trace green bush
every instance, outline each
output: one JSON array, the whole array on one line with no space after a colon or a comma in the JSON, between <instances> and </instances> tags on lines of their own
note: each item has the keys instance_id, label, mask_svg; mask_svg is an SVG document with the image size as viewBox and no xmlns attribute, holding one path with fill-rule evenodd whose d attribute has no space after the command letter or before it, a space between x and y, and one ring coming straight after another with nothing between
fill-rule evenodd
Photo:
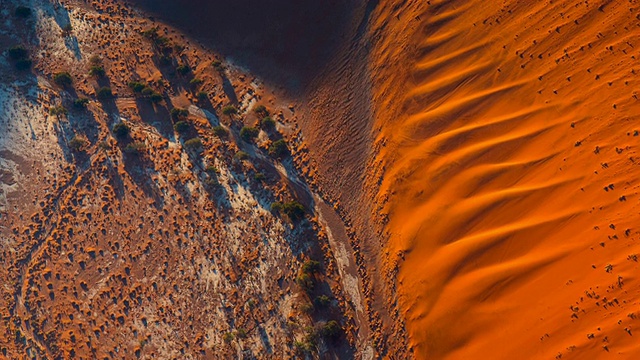
<instances>
[{"instance_id":1,"label":"green bush","mask_svg":"<svg viewBox=\"0 0 640 360\"><path fill-rule=\"evenodd\" d=\"M240 134L240 135L245 141L250 142L255 139L258 135L260 131L256 128L252 127L246 127L246 126L241 129Z\"/></svg>"},{"instance_id":2,"label":"green bush","mask_svg":"<svg viewBox=\"0 0 640 360\"><path fill-rule=\"evenodd\" d=\"M26 18L30 16L32 13L32 9L28 7L22 6L17 6L15 12L14 11L15 16L22 18Z\"/></svg>"},{"instance_id":3,"label":"green bush","mask_svg":"<svg viewBox=\"0 0 640 360\"><path fill-rule=\"evenodd\" d=\"M55 74L53 78L54 82L58 85L64 87L69 86L73 83L73 79L69 72L64 71L66 72L60 72Z\"/></svg>"},{"instance_id":4,"label":"green bush","mask_svg":"<svg viewBox=\"0 0 640 360\"><path fill-rule=\"evenodd\" d=\"M227 116L230 116L238 113L238 110L232 105L227 105L229 106L225 106L222 110L222 113Z\"/></svg>"},{"instance_id":5,"label":"green bush","mask_svg":"<svg viewBox=\"0 0 640 360\"><path fill-rule=\"evenodd\" d=\"M240 160L245 160L249 158L249 154L243 151L238 151L234 156L235 159Z\"/></svg>"},{"instance_id":6,"label":"green bush","mask_svg":"<svg viewBox=\"0 0 640 360\"><path fill-rule=\"evenodd\" d=\"M216 136L217 136L221 138L225 137L228 135L228 131L223 127L219 125L212 128L213 132Z\"/></svg>"},{"instance_id":7,"label":"green bush","mask_svg":"<svg viewBox=\"0 0 640 360\"><path fill-rule=\"evenodd\" d=\"M84 138L78 136L74 136L69 142L69 147L74 151L78 152L82 150L86 144L86 142Z\"/></svg>"},{"instance_id":8,"label":"green bush","mask_svg":"<svg viewBox=\"0 0 640 360\"><path fill-rule=\"evenodd\" d=\"M321 266L320 262L313 260L307 260L302 266L302 271L306 273L313 273L320 272Z\"/></svg>"},{"instance_id":9,"label":"green bush","mask_svg":"<svg viewBox=\"0 0 640 360\"><path fill-rule=\"evenodd\" d=\"M324 308L328 307L331 301L329 297L325 295L320 295L322 296L319 296L314 299L314 303L316 306L320 308Z\"/></svg>"},{"instance_id":10,"label":"green bush","mask_svg":"<svg viewBox=\"0 0 640 360\"><path fill-rule=\"evenodd\" d=\"M176 68L177 73L181 75L185 75L189 73L191 70L189 66L185 64L180 64L182 65L178 65Z\"/></svg>"},{"instance_id":11,"label":"green bush","mask_svg":"<svg viewBox=\"0 0 640 360\"><path fill-rule=\"evenodd\" d=\"M186 141L184 143L185 148L189 149L190 150L198 150L202 148L202 143L201 139L196 137L197 138L193 138Z\"/></svg>"},{"instance_id":12,"label":"green bush","mask_svg":"<svg viewBox=\"0 0 640 360\"><path fill-rule=\"evenodd\" d=\"M146 84L140 82L134 81L130 82L129 82L128 86L136 93L142 93L142 91L148 88Z\"/></svg>"},{"instance_id":13,"label":"green bush","mask_svg":"<svg viewBox=\"0 0 640 360\"><path fill-rule=\"evenodd\" d=\"M51 108L50 109L49 113L54 116L65 115L69 114L68 113L67 109L63 106L62 105L58 105Z\"/></svg>"},{"instance_id":14,"label":"green bush","mask_svg":"<svg viewBox=\"0 0 640 360\"><path fill-rule=\"evenodd\" d=\"M183 120L187 118L189 114L188 110L180 108L173 108L170 113L173 120L176 121Z\"/></svg>"},{"instance_id":15,"label":"green bush","mask_svg":"<svg viewBox=\"0 0 640 360\"><path fill-rule=\"evenodd\" d=\"M89 103L89 99L85 98L78 98L74 100L73 105L74 107L79 109L83 109L87 107Z\"/></svg>"},{"instance_id":16,"label":"green bush","mask_svg":"<svg viewBox=\"0 0 640 360\"><path fill-rule=\"evenodd\" d=\"M320 330L320 334L324 337L328 339L335 339L339 337L342 330L340 326L337 321L333 320L331 320L321 326Z\"/></svg>"},{"instance_id":17,"label":"green bush","mask_svg":"<svg viewBox=\"0 0 640 360\"><path fill-rule=\"evenodd\" d=\"M204 100L208 99L208 93L205 91L199 91L197 94L197 98L200 100Z\"/></svg>"},{"instance_id":18,"label":"green bush","mask_svg":"<svg viewBox=\"0 0 640 360\"><path fill-rule=\"evenodd\" d=\"M105 70L102 66L96 65L95 65L91 67L89 71L89 75L92 76L100 78L105 76L106 75L106 71Z\"/></svg>"},{"instance_id":19,"label":"green bush","mask_svg":"<svg viewBox=\"0 0 640 360\"><path fill-rule=\"evenodd\" d=\"M276 123L271 117L267 116L261 120L260 125L263 130L268 131L275 129L276 125Z\"/></svg>"},{"instance_id":20,"label":"green bush","mask_svg":"<svg viewBox=\"0 0 640 360\"><path fill-rule=\"evenodd\" d=\"M269 115L269 113L267 109L264 105L259 105L254 108L254 112L259 115L265 117Z\"/></svg>"},{"instance_id":21,"label":"green bush","mask_svg":"<svg viewBox=\"0 0 640 360\"><path fill-rule=\"evenodd\" d=\"M216 60L212 62L212 66L218 71L220 71L220 72L224 70L224 68L221 62L217 60Z\"/></svg>"},{"instance_id":22,"label":"green bush","mask_svg":"<svg viewBox=\"0 0 640 360\"><path fill-rule=\"evenodd\" d=\"M304 206L296 201L293 201L285 203L284 202L282 212L288 216L291 220L299 220L303 218L305 213L305 209Z\"/></svg>"},{"instance_id":23,"label":"green bush","mask_svg":"<svg viewBox=\"0 0 640 360\"><path fill-rule=\"evenodd\" d=\"M111 88L109 87L101 87L96 91L96 95L98 99L103 100L109 99L113 98L113 94Z\"/></svg>"},{"instance_id":24,"label":"green bush","mask_svg":"<svg viewBox=\"0 0 640 360\"><path fill-rule=\"evenodd\" d=\"M142 142L134 142L129 144L124 148L124 152L128 154L134 155L138 155L143 153L146 149L146 145Z\"/></svg>"},{"instance_id":25,"label":"green bush","mask_svg":"<svg viewBox=\"0 0 640 360\"><path fill-rule=\"evenodd\" d=\"M210 165L205 168L205 171L210 174L216 174L220 171L213 165Z\"/></svg>"},{"instance_id":26,"label":"green bush","mask_svg":"<svg viewBox=\"0 0 640 360\"><path fill-rule=\"evenodd\" d=\"M300 273L296 279L296 283L305 290L308 291L312 290L314 286L314 282L313 278L310 274L306 273Z\"/></svg>"},{"instance_id":27,"label":"green bush","mask_svg":"<svg viewBox=\"0 0 640 360\"><path fill-rule=\"evenodd\" d=\"M180 134L185 134L189 129L190 128L189 123L188 123L185 121L178 121L174 126L175 131L179 133Z\"/></svg>"},{"instance_id":28,"label":"green bush","mask_svg":"<svg viewBox=\"0 0 640 360\"><path fill-rule=\"evenodd\" d=\"M121 123L116 124L113 129L113 131L117 138L121 139L125 139L129 134L130 133L130 129L126 124L121 122Z\"/></svg>"},{"instance_id":29,"label":"green bush","mask_svg":"<svg viewBox=\"0 0 640 360\"><path fill-rule=\"evenodd\" d=\"M195 78L191 80L190 83L191 86L196 87L200 86L203 82L203 80L198 78Z\"/></svg>"},{"instance_id":30,"label":"green bush","mask_svg":"<svg viewBox=\"0 0 640 360\"><path fill-rule=\"evenodd\" d=\"M269 148L269 154L274 157L279 158L286 156L288 153L288 147L285 140L281 139L272 143L272 144Z\"/></svg>"},{"instance_id":31,"label":"green bush","mask_svg":"<svg viewBox=\"0 0 640 360\"><path fill-rule=\"evenodd\" d=\"M163 100L163 96L159 93L154 91L149 96L149 100L153 103L158 103L162 101Z\"/></svg>"}]
</instances>

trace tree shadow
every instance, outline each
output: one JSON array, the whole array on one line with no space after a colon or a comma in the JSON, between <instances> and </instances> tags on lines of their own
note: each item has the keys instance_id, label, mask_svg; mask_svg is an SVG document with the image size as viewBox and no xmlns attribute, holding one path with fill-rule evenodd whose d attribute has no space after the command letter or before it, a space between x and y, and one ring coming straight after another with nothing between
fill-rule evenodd
<instances>
[{"instance_id":1,"label":"tree shadow","mask_svg":"<svg viewBox=\"0 0 640 360\"><path fill-rule=\"evenodd\" d=\"M136 98L136 105L142 121L156 128L161 135L173 142L176 141L173 127L173 123L168 109L170 104L166 105L159 103L153 103L149 100L144 98Z\"/></svg>"},{"instance_id":2,"label":"tree shadow","mask_svg":"<svg viewBox=\"0 0 640 360\"><path fill-rule=\"evenodd\" d=\"M144 193L148 197L154 200L153 206L158 210L162 209L164 206L164 199L162 191L149 175L149 173L153 167L153 162L143 153L124 151L124 168L127 173L134 182ZM131 141L127 142L123 142L122 145L126 146L132 143Z\"/></svg>"}]
</instances>

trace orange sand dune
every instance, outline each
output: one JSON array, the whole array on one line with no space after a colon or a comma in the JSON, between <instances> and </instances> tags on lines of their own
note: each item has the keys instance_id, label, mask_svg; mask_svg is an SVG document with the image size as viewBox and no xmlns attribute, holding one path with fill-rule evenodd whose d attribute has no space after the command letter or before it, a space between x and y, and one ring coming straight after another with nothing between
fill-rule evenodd
<instances>
[{"instance_id":1,"label":"orange sand dune","mask_svg":"<svg viewBox=\"0 0 640 360\"><path fill-rule=\"evenodd\" d=\"M404 4L384 3L376 10L373 58L377 139L374 163L377 173L369 179L371 187L380 184L376 200L390 238L386 251L388 269L398 268L397 289L400 310L405 321L416 358L448 359L597 358L640 358L640 347L635 330L640 328L638 262L633 259L640 250L638 239L640 158L637 153L640 103L635 94L639 91L640 5L638 1L506 1L455 0L449 1L410 1Z\"/></svg>"}]
</instances>

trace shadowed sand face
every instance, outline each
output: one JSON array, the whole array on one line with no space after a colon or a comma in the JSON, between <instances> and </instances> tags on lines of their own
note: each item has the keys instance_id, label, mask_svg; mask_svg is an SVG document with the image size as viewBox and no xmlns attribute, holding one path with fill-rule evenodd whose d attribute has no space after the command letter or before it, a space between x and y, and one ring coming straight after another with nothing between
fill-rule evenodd
<instances>
[{"instance_id":1,"label":"shadowed sand face","mask_svg":"<svg viewBox=\"0 0 640 360\"><path fill-rule=\"evenodd\" d=\"M263 1L255 0L214 1L198 0L194 1L176 0L170 1L132 0L133 3L179 28L186 33L241 65L247 67L255 74L274 84L297 88L306 86L331 58L343 38L355 8L363 1L353 0L302 1L286 0Z\"/></svg>"}]
</instances>

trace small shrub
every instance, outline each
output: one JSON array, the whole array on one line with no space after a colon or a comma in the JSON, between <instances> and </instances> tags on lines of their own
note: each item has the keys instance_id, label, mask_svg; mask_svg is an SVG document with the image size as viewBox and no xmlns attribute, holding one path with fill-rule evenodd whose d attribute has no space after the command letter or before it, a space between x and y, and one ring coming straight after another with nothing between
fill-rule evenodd
<instances>
[{"instance_id":1,"label":"small shrub","mask_svg":"<svg viewBox=\"0 0 640 360\"><path fill-rule=\"evenodd\" d=\"M149 100L153 103L158 103L162 101L163 100L163 96L159 93L154 91L149 96Z\"/></svg>"},{"instance_id":2,"label":"small shrub","mask_svg":"<svg viewBox=\"0 0 640 360\"><path fill-rule=\"evenodd\" d=\"M227 116L230 116L238 113L238 110L232 105L227 105L229 106L225 106L222 110L222 113Z\"/></svg>"},{"instance_id":3,"label":"small shrub","mask_svg":"<svg viewBox=\"0 0 640 360\"><path fill-rule=\"evenodd\" d=\"M124 148L124 152L128 154L134 155L138 155L143 153L146 149L146 145L142 142L134 142L129 144Z\"/></svg>"},{"instance_id":4,"label":"small shrub","mask_svg":"<svg viewBox=\"0 0 640 360\"><path fill-rule=\"evenodd\" d=\"M25 47L21 45L17 45L10 48L9 47L8 53L10 58L14 60L24 59L28 56L28 52L25 48Z\"/></svg>"},{"instance_id":5,"label":"small shrub","mask_svg":"<svg viewBox=\"0 0 640 360\"><path fill-rule=\"evenodd\" d=\"M113 131L117 138L121 139L125 139L129 134L130 133L130 129L126 124L121 122L121 123L116 124L113 129Z\"/></svg>"},{"instance_id":6,"label":"small shrub","mask_svg":"<svg viewBox=\"0 0 640 360\"><path fill-rule=\"evenodd\" d=\"M213 133L220 138L223 138L227 136L228 135L228 131L223 127L219 125L212 128L213 132Z\"/></svg>"},{"instance_id":7,"label":"small shrub","mask_svg":"<svg viewBox=\"0 0 640 360\"><path fill-rule=\"evenodd\" d=\"M189 123L188 123L185 121L178 121L174 126L175 131L180 134L185 134L189 129L190 128Z\"/></svg>"},{"instance_id":8,"label":"small shrub","mask_svg":"<svg viewBox=\"0 0 640 360\"><path fill-rule=\"evenodd\" d=\"M29 17L32 13L32 9L28 7L22 6L18 6L15 11L14 13L16 17L25 18Z\"/></svg>"},{"instance_id":9,"label":"small shrub","mask_svg":"<svg viewBox=\"0 0 640 360\"><path fill-rule=\"evenodd\" d=\"M259 115L265 117L269 115L267 108L263 105L259 105L254 108L254 112Z\"/></svg>"},{"instance_id":10,"label":"small shrub","mask_svg":"<svg viewBox=\"0 0 640 360\"><path fill-rule=\"evenodd\" d=\"M334 340L339 337L342 330L340 326L337 321L333 320L331 320L326 323L320 328L320 334L325 338Z\"/></svg>"},{"instance_id":11,"label":"small shrub","mask_svg":"<svg viewBox=\"0 0 640 360\"><path fill-rule=\"evenodd\" d=\"M205 187L209 188L210 189L214 189L218 187L220 185L218 180L214 177L209 177L205 179L204 182Z\"/></svg>"},{"instance_id":12,"label":"small shrub","mask_svg":"<svg viewBox=\"0 0 640 360\"><path fill-rule=\"evenodd\" d=\"M314 306L312 303L308 302L305 302L300 305L300 310L305 313L309 314L313 312L314 310Z\"/></svg>"},{"instance_id":13,"label":"small shrub","mask_svg":"<svg viewBox=\"0 0 640 360\"><path fill-rule=\"evenodd\" d=\"M196 87L200 86L203 82L203 80L198 78L194 78L189 82L191 86Z\"/></svg>"},{"instance_id":14,"label":"small shrub","mask_svg":"<svg viewBox=\"0 0 640 360\"><path fill-rule=\"evenodd\" d=\"M319 262L314 260L307 260L302 266L302 271L306 273L314 273L319 272L321 268Z\"/></svg>"},{"instance_id":15,"label":"small shrub","mask_svg":"<svg viewBox=\"0 0 640 360\"><path fill-rule=\"evenodd\" d=\"M106 75L106 71L105 70L102 66L96 65L95 65L91 67L89 71L89 75L92 76L100 78L105 76Z\"/></svg>"},{"instance_id":16,"label":"small shrub","mask_svg":"<svg viewBox=\"0 0 640 360\"><path fill-rule=\"evenodd\" d=\"M328 307L331 301L329 297L325 295L323 295L316 297L314 300L314 304L320 308L324 308Z\"/></svg>"},{"instance_id":17,"label":"small shrub","mask_svg":"<svg viewBox=\"0 0 640 360\"><path fill-rule=\"evenodd\" d=\"M236 332L236 337L240 339L244 339L247 338L247 333L245 329L243 328L239 328Z\"/></svg>"},{"instance_id":18,"label":"small shrub","mask_svg":"<svg viewBox=\"0 0 640 360\"><path fill-rule=\"evenodd\" d=\"M109 99L113 98L113 94L111 88L109 87L101 87L96 91L96 95L98 99L103 100Z\"/></svg>"},{"instance_id":19,"label":"small shrub","mask_svg":"<svg viewBox=\"0 0 640 360\"><path fill-rule=\"evenodd\" d=\"M140 82L134 81L130 82L129 82L128 86L136 93L140 93L147 88L146 84Z\"/></svg>"},{"instance_id":20,"label":"small shrub","mask_svg":"<svg viewBox=\"0 0 640 360\"><path fill-rule=\"evenodd\" d=\"M243 151L239 151L234 155L234 159L241 160L246 160L249 158L249 154Z\"/></svg>"},{"instance_id":21,"label":"small shrub","mask_svg":"<svg viewBox=\"0 0 640 360\"><path fill-rule=\"evenodd\" d=\"M279 213L282 212L283 208L283 204L279 202L273 202L270 207L271 211L275 213Z\"/></svg>"},{"instance_id":22,"label":"small shrub","mask_svg":"<svg viewBox=\"0 0 640 360\"><path fill-rule=\"evenodd\" d=\"M276 125L276 123L271 117L267 116L261 120L260 125L263 130L268 131L275 129Z\"/></svg>"},{"instance_id":23,"label":"small shrub","mask_svg":"<svg viewBox=\"0 0 640 360\"><path fill-rule=\"evenodd\" d=\"M281 139L272 143L272 144L269 148L269 154L274 157L279 158L286 156L288 153L288 147L285 140Z\"/></svg>"},{"instance_id":24,"label":"small shrub","mask_svg":"<svg viewBox=\"0 0 640 360\"><path fill-rule=\"evenodd\" d=\"M227 343L229 343L234 340L235 337L233 333L229 332L228 332L223 335L223 340Z\"/></svg>"},{"instance_id":25,"label":"small shrub","mask_svg":"<svg viewBox=\"0 0 640 360\"><path fill-rule=\"evenodd\" d=\"M58 105L51 108L50 109L49 113L54 116L67 115L68 113L67 109L63 106L62 105Z\"/></svg>"},{"instance_id":26,"label":"small shrub","mask_svg":"<svg viewBox=\"0 0 640 360\"><path fill-rule=\"evenodd\" d=\"M184 76L184 75L188 74L191 70L189 66L185 64L181 64L176 67L176 72L179 74Z\"/></svg>"},{"instance_id":27,"label":"small shrub","mask_svg":"<svg viewBox=\"0 0 640 360\"><path fill-rule=\"evenodd\" d=\"M220 72L224 70L224 68L221 62L217 60L216 60L212 62L212 66L218 71Z\"/></svg>"},{"instance_id":28,"label":"small shrub","mask_svg":"<svg viewBox=\"0 0 640 360\"><path fill-rule=\"evenodd\" d=\"M296 279L296 283L302 288L307 291L308 291L312 290L314 286L314 282L313 278L310 274L306 273L300 273Z\"/></svg>"},{"instance_id":29,"label":"small shrub","mask_svg":"<svg viewBox=\"0 0 640 360\"><path fill-rule=\"evenodd\" d=\"M73 151L78 152L82 150L86 144L86 142L84 138L78 136L74 136L69 142L69 146Z\"/></svg>"},{"instance_id":30,"label":"small shrub","mask_svg":"<svg viewBox=\"0 0 640 360\"><path fill-rule=\"evenodd\" d=\"M288 202L283 205L283 213L287 215L291 220L299 220L303 218L305 213L305 211L304 206L296 201L290 201L292 202Z\"/></svg>"},{"instance_id":31,"label":"small shrub","mask_svg":"<svg viewBox=\"0 0 640 360\"><path fill-rule=\"evenodd\" d=\"M184 146L189 150L193 150L193 151L201 149L202 145L202 143L201 139L196 137L188 140L184 142Z\"/></svg>"},{"instance_id":32,"label":"small shrub","mask_svg":"<svg viewBox=\"0 0 640 360\"><path fill-rule=\"evenodd\" d=\"M205 170L208 174L216 174L220 171L213 165L210 165L206 167Z\"/></svg>"},{"instance_id":33,"label":"small shrub","mask_svg":"<svg viewBox=\"0 0 640 360\"><path fill-rule=\"evenodd\" d=\"M85 98L78 98L74 100L73 105L75 108L80 109L84 109L88 106L89 102L89 99Z\"/></svg>"},{"instance_id":34,"label":"small shrub","mask_svg":"<svg viewBox=\"0 0 640 360\"><path fill-rule=\"evenodd\" d=\"M95 65L93 66L98 66L102 64L102 61L99 55L92 55L89 60L90 64Z\"/></svg>"},{"instance_id":35,"label":"small shrub","mask_svg":"<svg viewBox=\"0 0 640 360\"><path fill-rule=\"evenodd\" d=\"M54 75L53 79L56 84L62 87L70 86L73 82L73 79L69 72L59 72Z\"/></svg>"},{"instance_id":36,"label":"small shrub","mask_svg":"<svg viewBox=\"0 0 640 360\"><path fill-rule=\"evenodd\" d=\"M255 181L263 181L267 178L266 177L263 173L259 172L253 176Z\"/></svg>"},{"instance_id":37,"label":"small shrub","mask_svg":"<svg viewBox=\"0 0 640 360\"><path fill-rule=\"evenodd\" d=\"M173 120L177 121L186 119L187 118L189 113L188 110L180 108L173 108L170 113Z\"/></svg>"},{"instance_id":38,"label":"small shrub","mask_svg":"<svg viewBox=\"0 0 640 360\"><path fill-rule=\"evenodd\" d=\"M208 93L205 91L199 91L197 94L197 98L200 100L204 100L208 99Z\"/></svg>"},{"instance_id":39,"label":"small shrub","mask_svg":"<svg viewBox=\"0 0 640 360\"><path fill-rule=\"evenodd\" d=\"M240 134L240 135L245 141L250 142L258 136L259 132L260 131L256 128L252 127L246 127L246 126L241 129Z\"/></svg>"}]
</instances>

